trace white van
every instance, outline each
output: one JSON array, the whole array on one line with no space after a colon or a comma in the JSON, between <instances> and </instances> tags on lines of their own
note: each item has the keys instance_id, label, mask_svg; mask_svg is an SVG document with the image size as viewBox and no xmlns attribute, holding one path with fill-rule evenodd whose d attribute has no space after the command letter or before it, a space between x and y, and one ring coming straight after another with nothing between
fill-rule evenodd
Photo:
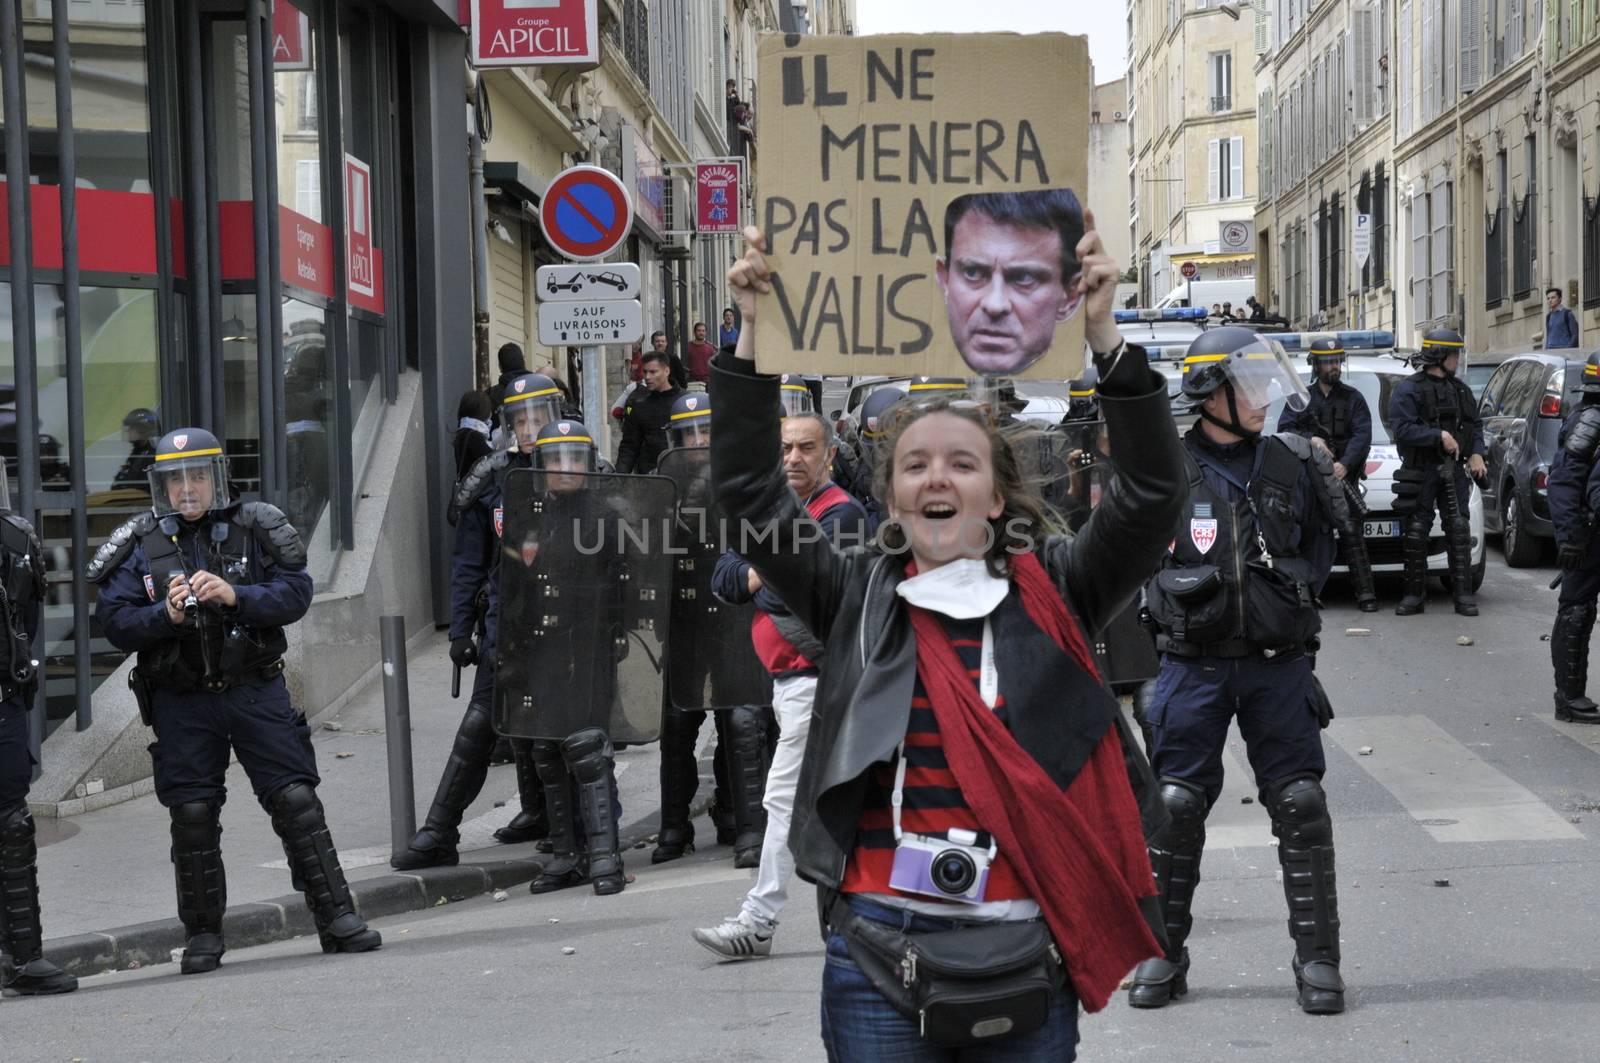
<instances>
[{"instance_id":1,"label":"white van","mask_svg":"<svg viewBox=\"0 0 1600 1063\"><path fill-rule=\"evenodd\" d=\"M1209 310L1213 304L1231 303L1236 314L1244 308L1246 298L1254 295L1256 288L1254 277L1248 278L1182 281L1156 304L1156 308L1187 306L1202 307Z\"/></svg>"}]
</instances>

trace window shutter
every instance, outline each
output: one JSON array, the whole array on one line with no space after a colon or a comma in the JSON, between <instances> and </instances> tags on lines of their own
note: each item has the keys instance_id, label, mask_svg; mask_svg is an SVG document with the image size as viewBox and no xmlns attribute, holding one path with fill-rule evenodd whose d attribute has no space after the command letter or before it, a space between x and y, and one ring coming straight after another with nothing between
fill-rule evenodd
<instances>
[{"instance_id":1,"label":"window shutter","mask_svg":"<svg viewBox=\"0 0 1600 1063\"><path fill-rule=\"evenodd\" d=\"M1476 90L1482 84L1482 48L1483 36L1481 0L1461 0L1460 51L1461 92L1465 94Z\"/></svg>"},{"instance_id":2,"label":"window shutter","mask_svg":"<svg viewBox=\"0 0 1600 1063\"><path fill-rule=\"evenodd\" d=\"M1399 28L1398 61L1396 65L1398 72L1396 99L1399 109L1399 133L1403 137L1412 133L1413 108L1414 100L1412 71L1413 49L1412 16L1410 0L1402 0L1398 14Z\"/></svg>"},{"instance_id":3,"label":"window shutter","mask_svg":"<svg viewBox=\"0 0 1600 1063\"><path fill-rule=\"evenodd\" d=\"M1216 138L1208 141L1208 201L1217 202L1221 199L1220 186L1220 175L1219 142Z\"/></svg>"},{"instance_id":4,"label":"window shutter","mask_svg":"<svg viewBox=\"0 0 1600 1063\"><path fill-rule=\"evenodd\" d=\"M1229 179L1230 199L1240 199L1244 197L1244 160L1243 137L1233 137L1230 144L1229 159L1230 170Z\"/></svg>"},{"instance_id":5,"label":"window shutter","mask_svg":"<svg viewBox=\"0 0 1600 1063\"><path fill-rule=\"evenodd\" d=\"M1449 276L1452 267L1451 228L1450 221L1451 187L1448 182L1435 182L1431 199L1432 244L1431 253L1432 275L1432 317L1441 318L1450 313L1450 291Z\"/></svg>"},{"instance_id":6,"label":"window shutter","mask_svg":"<svg viewBox=\"0 0 1600 1063\"><path fill-rule=\"evenodd\" d=\"M1429 253L1430 245L1430 233L1428 215L1429 198L1427 192L1419 192L1411 197L1410 208L1412 215L1412 308L1413 325L1427 320L1431 312L1428 294L1431 274Z\"/></svg>"},{"instance_id":7,"label":"window shutter","mask_svg":"<svg viewBox=\"0 0 1600 1063\"><path fill-rule=\"evenodd\" d=\"M1269 50L1268 33L1268 15L1265 3L1258 3L1254 9L1254 29L1253 52L1258 55L1264 54Z\"/></svg>"}]
</instances>

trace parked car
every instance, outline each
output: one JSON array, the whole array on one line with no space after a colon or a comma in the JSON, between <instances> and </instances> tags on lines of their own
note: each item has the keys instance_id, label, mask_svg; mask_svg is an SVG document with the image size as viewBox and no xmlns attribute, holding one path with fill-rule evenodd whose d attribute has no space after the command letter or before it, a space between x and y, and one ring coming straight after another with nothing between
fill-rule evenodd
<instances>
[{"instance_id":1,"label":"parked car","mask_svg":"<svg viewBox=\"0 0 1600 1063\"><path fill-rule=\"evenodd\" d=\"M1294 352L1305 349L1313 339L1325 336L1337 338L1349 354L1343 376L1344 382L1360 390L1373 414L1372 442L1360 491L1368 511L1363 519L1363 532L1374 572L1398 575L1403 572L1402 519L1393 511L1393 479L1402 462L1389 428L1389 403L1392 390L1413 371L1405 360L1392 356L1393 335L1382 330L1332 333L1288 333L1273 337ZM1482 583L1486 566L1484 524L1486 504L1476 484L1471 489L1468 506L1471 541L1472 588L1475 592ZM1443 525L1435 513L1428 541L1428 571L1449 581L1449 566ZM1275 405L1268 415L1268 434L1274 433L1282 407ZM1308 386L1314 386L1308 365L1300 369ZM1341 558L1334 566L1335 574L1348 571Z\"/></svg>"},{"instance_id":2,"label":"parked car","mask_svg":"<svg viewBox=\"0 0 1600 1063\"><path fill-rule=\"evenodd\" d=\"M1481 399L1485 387L1491 378L1506 360L1515 356L1517 352L1477 353L1469 353L1463 358L1464 366L1460 373L1461 379L1467 384L1475 399Z\"/></svg>"},{"instance_id":3,"label":"parked car","mask_svg":"<svg viewBox=\"0 0 1600 1063\"><path fill-rule=\"evenodd\" d=\"M1483 390L1479 405L1485 435L1487 475L1484 491L1487 531L1500 534L1506 563L1514 568L1538 564L1554 536L1546 488L1562 422L1578 402L1588 351L1569 349L1516 353L1499 363Z\"/></svg>"}]
</instances>

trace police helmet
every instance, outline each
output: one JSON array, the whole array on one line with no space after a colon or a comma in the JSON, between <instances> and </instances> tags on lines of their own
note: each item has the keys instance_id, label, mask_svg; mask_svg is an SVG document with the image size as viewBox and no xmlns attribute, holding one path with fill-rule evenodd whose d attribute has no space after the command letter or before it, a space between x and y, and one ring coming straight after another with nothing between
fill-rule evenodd
<instances>
[{"instance_id":1,"label":"police helmet","mask_svg":"<svg viewBox=\"0 0 1600 1063\"><path fill-rule=\"evenodd\" d=\"M1600 349L1589 356L1584 366L1581 390L1586 397L1593 398L1600 398Z\"/></svg>"},{"instance_id":2,"label":"police helmet","mask_svg":"<svg viewBox=\"0 0 1600 1063\"><path fill-rule=\"evenodd\" d=\"M1346 357L1345 351L1336 339L1326 337L1313 340L1307 351L1307 361L1314 368L1334 362L1343 363Z\"/></svg>"},{"instance_id":3,"label":"police helmet","mask_svg":"<svg viewBox=\"0 0 1600 1063\"><path fill-rule=\"evenodd\" d=\"M593 472L596 467L596 447L592 435L582 423L575 421L554 421L540 428L534 441L534 467L546 471L569 472Z\"/></svg>"},{"instance_id":4,"label":"police helmet","mask_svg":"<svg viewBox=\"0 0 1600 1063\"><path fill-rule=\"evenodd\" d=\"M960 378L945 378L926 376L918 376L912 378L908 386L909 393L913 396L924 397L930 397L932 393L944 391L969 391L969 382Z\"/></svg>"},{"instance_id":5,"label":"police helmet","mask_svg":"<svg viewBox=\"0 0 1600 1063\"><path fill-rule=\"evenodd\" d=\"M799 374L783 374L780 378L780 399L782 410L780 416L785 417L800 413L808 413L814 410L812 390L804 378Z\"/></svg>"},{"instance_id":6,"label":"police helmet","mask_svg":"<svg viewBox=\"0 0 1600 1063\"><path fill-rule=\"evenodd\" d=\"M710 446L711 406L708 395L704 393L687 393L680 396L674 401L670 411L667 432L670 447L674 448Z\"/></svg>"},{"instance_id":7,"label":"police helmet","mask_svg":"<svg viewBox=\"0 0 1600 1063\"><path fill-rule=\"evenodd\" d=\"M502 401L502 421L507 428L507 446L513 449L531 445L542 428L554 421L560 416L561 391L552 379L542 374L526 373L514 378L506 384Z\"/></svg>"},{"instance_id":8,"label":"police helmet","mask_svg":"<svg viewBox=\"0 0 1600 1063\"><path fill-rule=\"evenodd\" d=\"M160 438L156 445L156 453L147 473L151 490L154 514L159 517L176 514L193 521L206 512L220 512L230 507L228 463L219 440L208 430L193 427L176 429Z\"/></svg>"},{"instance_id":9,"label":"police helmet","mask_svg":"<svg viewBox=\"0 0 1600 1063\"><path fill-rule=\"evenodd\" d=\"M1092 366L1082 376L1068 382L1069 406L1062 423L1097 420L1100 416L1097 392L1098 374Z\"/></svg>"},{"instance_id":10,"label":"police helmet","mask_svg":"<svg viewBox=\"0 0 1600 1063\"><path fill-rule=\"evenodd\" d=\"M122 427L127 430L134 439L150 439L160 435L159 417L152 409L140 407L130 410L123 419Z\"/></svg>"},{"instance_id":11,"label":"police helmet","mask_svg":"<svg viewBox=\"0 0 1600 1063\"><path fill-rule=\"evenodd\" d=\"M1309 400L1309 393L1279 343L1246 327L1225 326L1203 332L1189 344L1182 366L1182 393L1198 404L1227 384L1239 399L1251 407L1264 408L1281 397L1294 410L1304 409ZM1223 425L1232 431L1237 425Z\"/></svg>"},{"instance_id":12,"label":"police helmet","mask_svg":"<svg viewBox=\"0 0 1600 1063\"><path fill-rule=\"evenodd\" d=\"M860 436L868 447L874 447L885 438L890 424L889 411L907 397L906 392L897 387L885 386L874 390L863 402L858 415Z\"/></svg>"},{"instance_id":13,"label":"police helmet","mask_svg":"<svg viewBox=\"0 0 1600 1063\"><path fill-rule=\"evenodd\" d=\"M1417 361L1421 366L1440 365L1449 355L1462 353L1465 344L1460 333L1453 329L1445 328L1436 328L1427 332L1423 338Z\"/></svg>"}]
</instances>

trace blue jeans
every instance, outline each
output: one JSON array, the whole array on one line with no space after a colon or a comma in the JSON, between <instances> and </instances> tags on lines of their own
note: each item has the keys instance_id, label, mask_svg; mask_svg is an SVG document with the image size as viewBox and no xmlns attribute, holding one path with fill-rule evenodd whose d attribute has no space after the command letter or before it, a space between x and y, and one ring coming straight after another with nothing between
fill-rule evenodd
<instances>
[{"instance_id":1,"label":"blue jeans","mask_svg":"<svg viewBox=\"0 0 1600 1063\"><path fill-rule=\"evenodd\" d=\"M1077 999L1069 989L1054 997L1047 1023L1037 1030L969 1048L944 1048L922 1040L916 1022L903 1016L879 993L849 955L844 939L835 931L828 938L821 996L821 1034L830 1063L856 1063L866 1060L882 1063L998 1063L1009 1061L1068 1063L1074 1059L1077 1040ZM905 931L945 931L960 925L955 921L901 911L854 897L849 903L857 914Z\"/></svg>"}]
</instances>

